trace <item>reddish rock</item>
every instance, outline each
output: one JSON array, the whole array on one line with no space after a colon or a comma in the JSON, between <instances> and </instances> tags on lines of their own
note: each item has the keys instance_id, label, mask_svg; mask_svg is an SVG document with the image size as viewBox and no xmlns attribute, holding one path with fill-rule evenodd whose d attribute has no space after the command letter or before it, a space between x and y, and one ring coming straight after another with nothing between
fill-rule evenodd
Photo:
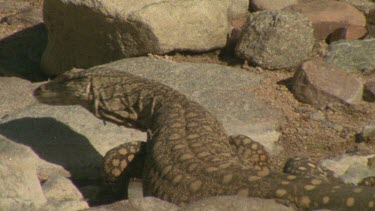
<instances>
[{"instance_id":1,"label":"reddish rock","mask_svg":"<svg viewBox=\"0 0 375 211\"><path fill-rule=\"evenodd\" d=\"M365 82L364 88L363 99L370 102L375 102L375 80L371 81L370 81L366 83Z\"/></svg>"},{"instance_id":2,"label":"reddish rock","mask_svg":"<svg viewBox=\"0 0 375 211\"><path fill-rule=\"evenodd\" d=\"M313 24L314 31L314 35L318 40L322 40L326 39L329 35L339 29L345 29L344 34L343 31L339 31L340 38L349 39L357 39L362 37L366 35L367 31L366 26L366 19L363 13L362 13L352 5L343 2L322 0L317 0L290 6L286 9L302 13L303 14L308 17Z\"/></svg>"},{"instance_id":3,"label":"reddish rock","mask_svg":"<svg viewBox=\"0 0 375 211\"><path fill-rule=\"evenodd\" d=\"M323 107L330 103L337 103L354 104L361 101L363 90L363 86L360 81L345 72L340 70L335 67L318 60L312 60L304 63L293 77L293 85L292 90L296 98L301 101L319 107Z\"/></svg>"},{"instance_id":4,"label":"reddish rock","mask_svg":"<svg viewBox=\"0 0 375 211\"><path fill-rule=\"evenodd\" d=\"M231 35L230 37L237 40L239 38L242 31L242 28L245 24L248 18L248 16L247 16L237 19L231 21L232 30L231 31Z\"/></svg>"}]
</instances>

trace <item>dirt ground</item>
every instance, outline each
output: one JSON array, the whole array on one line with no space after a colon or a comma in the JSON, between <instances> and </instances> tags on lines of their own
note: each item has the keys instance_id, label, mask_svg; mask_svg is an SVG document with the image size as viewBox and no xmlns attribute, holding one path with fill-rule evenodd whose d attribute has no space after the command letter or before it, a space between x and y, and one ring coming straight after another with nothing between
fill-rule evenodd
<instances>
[{"instance_id":1,"label":"dirt ground","mask_svg":"<svg viewBox=\"0 0 375 211\"><path fill-rule=\"evenodd\" d=\"M284 70L272 71L259 68L254 68L243 65L243 61L237 59L229 53L224 54L218 50L203 54L185 54L173 53L163 57L170 60L177 61L198 62L213 63L241 67L247 70L263 77L260 87L254 88L250 88L247 90L254 93L261 99L268 104L281 110L286 118L282 123L279 129L282 135L277 143L285 149L278 154L272 157L276 169L280 169L288 157L295 156L308 156L316 160L335 157L343 153L358 154L365 154L374 153L375 143L363 143L358 139L357 134L360 133L363 127L371 123L375 123L375 103L370 103L364 102L358 105L352 106L328 106L325 108L317 109L309 105L298 102L288 88L290 84L290 79L293 75L293 71ZM13 14L17 14L18 10L6 13L0 13L0 40L13 34L29 26L26 24L10 24L6 23L6 17ZM28 2L34 7L39 9L42 5L42 0L16 0L19 2ZM367 76L363 76L359 74L355 75L365 82Z\"/></svg>"}]
</instances>

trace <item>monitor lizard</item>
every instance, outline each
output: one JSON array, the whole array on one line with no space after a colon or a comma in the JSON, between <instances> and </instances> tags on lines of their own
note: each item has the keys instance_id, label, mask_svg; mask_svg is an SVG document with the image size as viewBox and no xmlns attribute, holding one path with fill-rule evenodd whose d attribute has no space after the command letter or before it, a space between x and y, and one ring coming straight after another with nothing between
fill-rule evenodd
<instances>
[{"instance_id":1,"label":"monitor lizard","mask_svg":"<svg viewBox=\"0 0 375 211\"><path fill-rule=\"evenodd\" d=\"M109 181L115 181L124 173L143 177L144 196L151 195L179 205L183 205L209 196L226 195L239 195L251 197L271 198L291 205L300 210L308 210L318 208L325 208L339 210L375 210L375 189L371 187L361 187L328 180L312 175L294 175L273 171L268 166L268 155L262 145L244 136L228 136L220 122L209 112L196 102L190 100L183 94L161 83L123 72L114 70L104 67L99 67L86 70L74 69L63 74L41 86L34 91L34 96L42 103L53 105L80 105L88 110L98 118L112 123L146 132L148 136L147 142L129 142L113 149L105 157L105 171ZM135 159L139 165L130 165Z\"/></svg>"}]
</instances>

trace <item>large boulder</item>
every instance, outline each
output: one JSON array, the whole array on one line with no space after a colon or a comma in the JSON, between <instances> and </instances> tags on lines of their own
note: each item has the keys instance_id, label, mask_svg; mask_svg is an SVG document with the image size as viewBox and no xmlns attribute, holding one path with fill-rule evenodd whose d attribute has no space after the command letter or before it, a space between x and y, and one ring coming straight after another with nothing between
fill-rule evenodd
<instances>
[{"instance_id":1,"label":"large boulder","mask_svg":"<svg viewBox=\"0 0 375 211\"><path fill-rule=\"evenodd\" d=\"M225 0L172 0L168 1L156 0L141 1L137 0L124 1L120 0L92 0L88 1L76 0L44 0L44 19L49 35L48 45L43 55L41 64L45 73L49 75L57 75L73 67L86 68L127 57L144 55L148 53L161 54L172 51L205 51L225 46L228 32L230 28L229 19L239 16L247 10L232 6L232 2L243 5L243 1Z\"/></svg>"},{"instance_id":2,"label":"large boulder","mask_svg":"<svg viewBox=\"0 0 375 211\"><path fill-rule=\"evenodd\" d=\"M297 66L308 59L314 44L313 30L310 21L301 14L295 12L279 11L261 11L250 15L242 35L237 44L235 51L238 56L245 59L251 63L268 69L272 69L291 68Z\"/></svg>"}]
</instances>

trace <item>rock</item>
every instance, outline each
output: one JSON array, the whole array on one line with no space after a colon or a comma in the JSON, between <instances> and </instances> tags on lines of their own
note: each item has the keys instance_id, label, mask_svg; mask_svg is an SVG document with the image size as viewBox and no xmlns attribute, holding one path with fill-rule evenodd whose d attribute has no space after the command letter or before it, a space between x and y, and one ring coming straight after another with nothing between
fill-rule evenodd
<instances>
[{"instance_id":1,"label":"rock","mask_svg":"<svg viewBox=\"0 0 375 211\"><path fill-rule=\"evenodd\" d=\"M44 160L40 159L38 163L37 170L37 174L39 181L44 182L54 177L59 176L67 178L71 178L71 174L61 166L48 162Z\"/></svg>"},{"instance_id":2,"label":"rock","mask_svg":"<svg viewBox=\"0 0 375 211\"><path fill-rule=\"evenodd\" d=\"M304 15L309 18L313 25L315 38L319 40L324 40L332 33L336 30L342 28L346 29L345 38L348 39L357 39L362 37L366 35L367 31L366 26L366 19L364 15L354 7L351 5L343 2L322 0L316 0L308 2L293 5L285 9L302 13Z\"/></svg>"},{"instance_id":3,"label":"rock","mask_svg":"<svg viewBox=\"0 0 375 211\"><path fill-rule=\"evenodd\" d=\"M276 210L281 211L293 211L294 209L290 207L287 207L279 203L274 200L268 199L252 198L240 196L217 196L215 197L211 197L194 202L179 210L180 211L212 210L219 211L225 211L229 210L244 211L250 210L253 211Z\"/></svg>"},{"instance_id":4,"label":"rock","mask_svg":"<svg viewBox=\"0 0 375 211\"><path fill-rule=\"evenodd\" d=\"M366 73L370 73L375 71L375 39L371 39L367 40L353 40L351 41L347 40L343 40L331 43L329 46L329 50L325 59L326 62L332 64L341 68L349 72L356 71L356 70L361 71Z\"/></svg>"},{"instance_id":5,"label":"rock","mask_svg":"<svg viewBox=\"0 0 375 211\"><path fill-rule=\"evenodd\" d=\"M364 88L363 99L369 102L374 102L375 100L375 80L371 81L370 81L364 84Z\"/></svg>"},{"instance_id":6,"label":"rock","mask_svg":"<svg viewBox=\"0 0 375 211\"><path fill-rule=\"evenodd\" d=\"M127 210L137 210L141 211L154 210L177 211L179 207L173 204L154 197L147 197L143 198L139 198L127 200L119 201L108 205L104 205L90 208L85 210L88 211L108 211Z\"/></svg>"},{"instance_id":7,"label":"rock","mask_svg":"<svg viewBox=\"0 0 375 211\"><path fill-rule=\"evenodd\" d=\"M235 51L238 56L249 61L250 63L269 69L291 68L301 64L304 60L308 59L314 44L313 30L310 21L302 15L298 13L281 11L261 11L250 15L241 37L237 44Z\"/></svg>"},{"instance_id":8,"label":"rock","mask_svg":"<svg viewBox=\"0 0 375 211\"><path fill-rule=\"evenodd\" d=\"M321 121L325 120L325 116L323 112L319 111L317 111L310 115L310 118L317 121Z\"/></svg>"},{"instance_id":9,"label":"rock","mask_svg":"<svg viewBox=\"0 0 375 211\"><path fill-rule=\"evenodd\" d=\"M238 19L248 15L249 13L249 0L228 0L230 6L229 7L228 11L230 20Z\"/></svg>"},{"instance_id":10,"label":"rock","mask_svg":"<svg viewBox=\"0 0 375 211\"><path fill-rule=\"evenodd\" d=\"M49 41L42 58L42 68L47 75L57 75L73 67L86 68L127 57L144 55L148 53L159 54L175 51L205 51L225 46L227 36L229 32L229 15L236 16L227 12L230 8L232 13L237 10L232 6L232 0L219 1L213 0L178 0L170 1L154 0L150 1L94 0L90 1L72 0L44 0L44 20L49 33Z\"/></svg>"},{"instance_id":11,"label":"rock","mask_svg":"<svg viewBox=\"0 0 375 211\"><path fill-rule=\"evenodd\" d=\"M368 125L363 128L361 133L360 134L361 140L367 142L375 143L375 124L371 124L369 125Z\"/></svg>"},{"instance_id":12,"label":"rock","mask_svg":"<svg viewBox=\"0 0 375 211\"><path fill-rule=\"evenodd\" d=\"M363 180L361 179L372 176L375 176L375 168L369 168L368 163L370 158L373 158L375 155L361 156L354 156L344 155L334 159L329 159L321 161L321 166L333 172L335 177L338 177L346 183L357 184Z\"/></svg>"},{"instance_id":13,"label":"rock","mask_svg":"<svg viewBox=\"0 0 375 211\"><path fill-rule=\"evenodd\" d=\"M128 191L128 198L130 199L139 198L143 198L143 184L141 180L132 180L129 182Z\"/></svg>"},{"instance_id":14,"label":"rock","mask_svg":"<svg viewBox=\"0 0 375 211\"><path fill-rule=\"evenodd\" d=\"M338 0L338 1L347 3L353 6L359 10L367 16L367 15L371 9L375 8L375 2L372 0Z\"/></svg>"},{"instance_id":15,"label":"rock","mask_svg":"<svg viewBox=\"0 0 375 211\"><path fill-rule=\"evenodd\" d=\"M367 22L370 24L375 25L375 8L373 8L370 10L369 11L367 18Z\"/></svg>"},{"instance_id":16,"label":"rock","mask_svg":"<svg viewBox=\"0 0 375 211\"><path fill-rule=\"evenodd\" d=\"M31 149L22 145L14 143L0 134L0 185L1 189L0 194L0 199L1 209L6 210L34 210L39 208L47 202L47 201L44 195L38 179L36 169L39 158Z\"/></svg>"},{"instance_id":17,"label":"rock","mask_svg":"<svg viewBox=\"0 0 375 211\"><path fill-rule=\"evenodd\" d=\"M242 90L242 88L255 86L259 84L260 78L256 75L240 69L220 65L199 63L182 63L168 62L158 59L140 57L120 60L112 63L107 64L104 66L114 69L131 73L161 82L185 94L191 99L196 101L214 114L223 124L229 134L244 134L265 145L268 151L273 153L276 148L274 142L278 140L279 136L277 129L279 123L284 118L279 111L266 105L250 92Z\"/></svg>"},{"instance_id":18,"label":"rock","mask_svg":"<svg viewBox=\"0 0 375 211\"><path fill-rule=\"evenodd\" d=\"M311 104L317 107L324 107L330 103L340 103L355 104L361 101L362 95L362 85L360 81L344 72L339 70L335 67L318 60L312 60L304 63L296 72L293 77L293 85L292 90L295 97L300 101Z\"/></svg>"},{"instance_id":19,"label":"rock","mask_svg":"<svg viewBox=\"0 0 375 211\"><path fill-rule=\"evenodd\" d=\"M6 17L6 19L4 21L10 25L21 25L25 27L39 24L43 22L42 14L42 10L39 8L31 7L29 7L25 9L19 9L21 10L17 13L13 15Z\"/></svg>"},{"instance_id":20,"label":"rock","mask_svg":"<svg viewBox=\"0 0 375 211\"><path fill-rule=\"evenodd\" d=\"M32 92L38 85L25 80L13 77L0 77L0 119L14 112L16 112L30 105L37 101L32 97Z\"/></svg>"},{"instance_id":21,"label":"rock","mask_svg":"<svg viewBox=\"0 0 375 211\"><path fill-rule=\"evenodd\" d=\"M223 50L224 51L228 54L233 55L235 47L241 35L243 30L243 26L244 26L248 18L248 16L241 18L232 20L231 23L232 28L230 33L228 37L227 44Z\"/></svg>"},{"instance_id":22,"label":"rock","mask_svg":"<svg viewBox=\"0 0 375 211\"><path fill-rule=\"evenodd\" d=\"M126 129L110 123L105 124L83 108L79 106L49 106L36 103L31 106L0 120L0 134L5 136L13 141L30 146L43 159L49 162L62 166L70 172L73 180L84 180L89 182L101 180L102 164L102 158L107 151L116 146L128 141L140 140L145 141L147 136L134 130Z\"/></svg>"},{"instance_id":23,"label":"rock","mask_svg":"<svg viewBox=\"0 0 375 211\"><path fill-rule=\"evenodd\" d=\"M276 1L270 0L254 0L250 1L250 6L253 12L254 11L273 10L280 10L284 8L298 3L300 1L296 0L280 0Z\"/></svg>"},{"instance_id":24,"label":"rock","mask_svg":"<svg viewBox=\"0 0 375 211\"><path fill-rule=\"evenodd\" d=\"M70 180L64 177L60 176L56 176L51 178L43 184L43 188L44 194L48 201L48 205L44 209L53 208L53 210L62 210L60 211L69 210L80 210L85 209L89 207L87 203L83 198L81 194Z\"/></svg>"}]
</instances>

